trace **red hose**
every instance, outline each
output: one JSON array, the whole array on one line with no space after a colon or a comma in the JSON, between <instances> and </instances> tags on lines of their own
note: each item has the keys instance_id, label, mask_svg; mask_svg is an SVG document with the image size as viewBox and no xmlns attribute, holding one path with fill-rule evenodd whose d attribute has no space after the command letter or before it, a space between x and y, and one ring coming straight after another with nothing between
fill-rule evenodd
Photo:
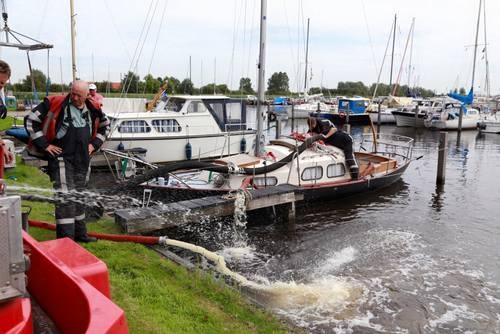
<instances>
[{"instance_id":1,"label":"red hose","mask_svg":"<svg viewBox=\"0 0 500 334\"><path fill-rule=\"evenodd\" d=\"M125 235L109 234L103 233L89 232L88 235L94 237L98 239L119 242L131 242L143 244L148 245L155 245L159 244L160 237L147 236L131 235ZM55 231L57 225L41 221L32 220L28 220L29 226Z\"/></svg>"}]
</instances>

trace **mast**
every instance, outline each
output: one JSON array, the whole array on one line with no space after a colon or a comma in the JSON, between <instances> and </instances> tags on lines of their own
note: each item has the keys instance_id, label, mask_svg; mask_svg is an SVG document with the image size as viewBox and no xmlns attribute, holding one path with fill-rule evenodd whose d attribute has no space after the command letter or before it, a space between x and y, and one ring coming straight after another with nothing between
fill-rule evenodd
<instances>
[{"instance_id":1,"label":"mast","mask_svg":"<svg viewBox=\"0 0 500 334\"><path fill-rule=\"evenodd\" d=\"M77 78L76 57L76 53L75 32L75 26L76 26L74 10L74 0L70 0L70 13L71 35L71 40L72 62L72 78L74 82Z\"/></svg>"},{"instance_id":2,"label":"mast","mask_svg":"<svg viewBox=\"0 0 500 334\"><path fill-rule=\"evenodd\" d=\"M483 10L484 36L484 45L485 43L484 49L484 53L486 69L486 79L485 77L486 83L486 89L488 100L490 97L490 83L489 68L489 64L487 51L487 47L488 43L487 43L486 14L486 0L484 0L483 6Z\"/></svg>"},{"instance_id":3,"label":"mast","mask_svg":"<svg viewBox=\"0 0 500 334\"><path fill-rule=\"evenodd\" d=\"M394 55L395 44L396 32L396 27L397 17L395 13L394 18L394 22L392 48L391 63L390 72L390 76L389 87L391 90L392 84L393 71Z\"/></svg>"},{"instance_id":4,"label":"mast","mask_svg":"<svg viewBox=\"0 0 500 334\"><path fill-rule=\"evenodd\" d=\"M308 18L307 22L307 26L306 45L305 64L305 68L304 87L304 95L307 95L307 87L308 69L308 57L309 39L309 34L310 22L310 18Z\"/></svg>"},{"instance_id":5,"label":"mast","mask_svg":"<svg viewBox=\"0 0 500 334\"><path fill-rule=\"evenodd\" d=\"M267 10L267 0L261 0L261 9L260 32L259 59L258 68L258 89L257 112L257 135L255 147L255 155L258 156L261 150L261 138L263 131L263 112L262 107L264 103L265 97L265 90L264 86L265 82L266 41Z\"/></svg>"},{"instance_id":6,"label":"mast","mask_svg":"<svg viewBox=\"0 0 500 334\"><path fill-rule=\"evenodd\" d=\"M476 60L477 56L478 38L479 35L480 19L482 7L482 0L479 0L479 10L478 14L476 32L474 49L473 66L472 78L471 85L471 90L473 90L475 77Z\"/></svg>"}]
</instances>

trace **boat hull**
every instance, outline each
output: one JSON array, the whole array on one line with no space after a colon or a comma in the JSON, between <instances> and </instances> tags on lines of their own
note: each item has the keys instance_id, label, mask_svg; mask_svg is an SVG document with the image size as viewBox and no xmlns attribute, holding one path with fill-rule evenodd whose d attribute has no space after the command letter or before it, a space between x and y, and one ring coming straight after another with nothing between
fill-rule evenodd
<instances>
[{"instance_id":1,"label":"boat hull","mask_svg":"<svg viewBox=\"0 0 500 334\"><path fill-rule=\"evenodd\" d=\"M387 187L399 180L408 167L409 161L398 168L394 169L391 173L373 177L360 179L355 181L318 185L298 187L296 192L304 195L304 201L307 202L319 200L330 200L342 197L349 196L368 191L372 191ZM163 187L152 184L145 184L142 189L146 189L151 190L151 201L160 201L164 203L168 203L205 197L227 194L230 191L219 189L189 189L183 188ZM143 196L143 190L136 190L135 196Z\"/></svg>"},{"instance_id":2,"label":"boat hull","mask_svg":"<svg viewBox=\"0 0 500 334\"><path fill-rule=\"evenodd\" d=\"M418 118L415 118L415 113L413 112L393 111L392 113L395 119L397 127L422 127L426 126L424 124L425 114L422 113L418 114Z\"/></svg>"}]
</instances>

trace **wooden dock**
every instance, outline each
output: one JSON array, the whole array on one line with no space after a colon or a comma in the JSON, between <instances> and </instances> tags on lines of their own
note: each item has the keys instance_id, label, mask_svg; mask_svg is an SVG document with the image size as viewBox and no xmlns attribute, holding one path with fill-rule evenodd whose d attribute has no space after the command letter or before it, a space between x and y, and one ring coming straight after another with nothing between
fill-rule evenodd
<instances>
[{"instance_id":1,"label":"wooden dock","mask_svg":"<svg viewBox=\"0 0 500 334\"><path fill-rule=\"evenodd\" d=\"M235 196L211 196L165 204L161 207L150 207L115 210L115 221L123 228L126 233L147 233L159 230L199 221L208 217L224 217L233 215L235 208ZM281 185L260 189L247 191L247 200L246 211L250 211L275 206L288 206L288 215L287 220L294 220L295 216L295 202L303 200L303 194L297 192L297 187L290 185Z\"/></svg>"}]
</instances>

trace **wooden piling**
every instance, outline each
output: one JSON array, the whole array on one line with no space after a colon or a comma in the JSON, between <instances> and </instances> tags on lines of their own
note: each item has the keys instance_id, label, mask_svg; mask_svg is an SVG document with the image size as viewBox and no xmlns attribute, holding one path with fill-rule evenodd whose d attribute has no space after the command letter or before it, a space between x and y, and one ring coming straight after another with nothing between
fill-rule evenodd
<instances>
[{"instance_id":1,"label":"wooden piling","mask_svg":"<svg viewBox=\"0 0 500 334\"><path fill-rule=\"evenodd\" d=\"M276 118L276 122L275 120L276 128L276 136L275 134L276 139L279 139L281 136L281 120L277 115Z\"/></svg>"},{"instance_id":2,"label":"wooden piling","mask_svg":"<svg viewBox=\"0 0 500 334\"><path fill-rule=\"evenodd\" d=\"M445 170L446 166L447 148L447 137L448 133L446 132L440 132L439 142L438 155L438 160L437 173L436 184L440 185L445 183Z\"/></svg>"}]
</instances>

